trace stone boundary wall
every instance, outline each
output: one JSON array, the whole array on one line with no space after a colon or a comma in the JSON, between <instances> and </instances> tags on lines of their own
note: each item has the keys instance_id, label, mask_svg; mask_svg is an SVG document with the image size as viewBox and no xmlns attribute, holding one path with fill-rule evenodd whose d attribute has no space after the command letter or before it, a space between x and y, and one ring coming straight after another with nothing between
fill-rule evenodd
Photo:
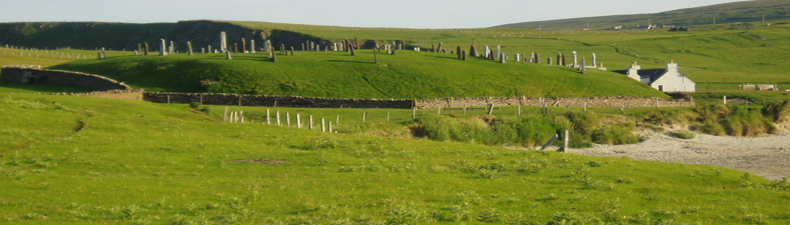
<instances>
[{"instance_id":1,"label":"stone boundary wall","mask_svg":"<svg viewBox=\"0 0 790 225\"><path fill-rule=\"evenodd\" d=\"M255 95L235 94L209 93L180 93L158 92L145 92L142 100L158 103L174 103L187 104L193 102L198 102L209 105L227 105L250 106L284 107L323 108L400 108L406 109L411 108L414 104L414 100L400 100L392 99L388 100L366 99L339 99L308 97L280 96Z\"/></svg>"},{"instance_id":2,"label":"stone boundary wall","mask_svg":"<svg viewBox=\"0 0 790 225\"><path fill-rule=\"evenodd\" d=\"M692 98L684 94L674 94L675 99L669 99L645 97L613 97L567 98L511 97L446 98L421 100L387 99L339 99L304 97L253 95L204 93L179 93L157 92L144 92L142 100L158 103L173 103L186 104L194 102L210 105L227 105L250 106L281 107L326 108L393 108L408 109L414 107L418 109L457 108L468 107L486 107L492 104L499 106L541 106L541 100L548 106L563 107L584 107L586 102L586 107L608 108L669 107L695 107L696 103Z\"/></svg>"},{"instance_id":3,"label":"stone boundary wall","mask_svg":"<svg viewBox=\"0 0 790 225\"><path fill-rule=\"evenodd\" d=\"M144 90L140 89L135 89L131 90L117 90L101 91L97 91L85 93L54 93L54 95L82 96L99 97L104 98L119 99L132 100L136 100L140 101L144 99L143 98Z\"/></svg>"},{"instance_id":4,"label":"stone boundary wall","mask_svg":"<svg viewBox=\"0 0 790 225\"><path fill-rule=\"evenodd\" d=\"M7 82L48 84L74 86L92 89L97 91L120 90L133 90L129 86L115 80L106 77L78 72L40 69L40 66L4 66L0 75L0 81Z\"/></svg>"},{"instance_id":5,"label":"stone boundary wall","mask_svg":"<svg viewBox=\"0 0 790 225\"><path fill-rule=\"evenodd\" d=\"M416 108L421 109L454 108L471 107L485 107L493 104L497 106L541 106L541 102L548 106L561 107L585 107L583 106L598 108L629 108L652 107L695 107L696 104L692 97L686 96L681 98L669 99L645 97L591 97L587 98L579 97L567 97L551 98L529 97L523 96L521 97L486 97L454 98L416 100Z\"/></svg>"}]
</instances>

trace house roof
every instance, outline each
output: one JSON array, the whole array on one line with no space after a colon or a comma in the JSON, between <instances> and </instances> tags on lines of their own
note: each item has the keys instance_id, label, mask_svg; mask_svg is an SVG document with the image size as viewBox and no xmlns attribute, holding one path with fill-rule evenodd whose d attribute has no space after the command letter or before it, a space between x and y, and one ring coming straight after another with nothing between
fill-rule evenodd
<instances>
[{"instance_id":1,"label":"house roof","mask_svg":"<svg viewBox=\"0 0 790 225\"><path fill-rule=\"evenodd\" d=\"M650 84L657 80L665 74L666 74L667 70L665 69L640 69L642 70L638 70L638 74L639 74L641 78L645 78L650 77ZM628 75L628 70L616 70L612 72L614 72L619 73L624 75Z\"/></svg>"}]
</instances>

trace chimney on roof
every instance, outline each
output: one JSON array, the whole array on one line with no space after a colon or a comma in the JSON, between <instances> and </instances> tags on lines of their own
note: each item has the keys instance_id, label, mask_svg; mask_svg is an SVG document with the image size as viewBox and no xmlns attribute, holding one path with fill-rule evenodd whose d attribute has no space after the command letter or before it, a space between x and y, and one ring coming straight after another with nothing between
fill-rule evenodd
<instances>
[{"instance_id":1,"label":"chimney on roof","mask_svg":"<svg viewBox=\"0 0 790 225\"><path fill-rule=\"evenodd\" d=\"M628 71L626 75L629 77L641 82L641 77L638 73L638 72L641 68L642 67L638 65L637 62L632 62L631 66L628 67Z\"/></svg>"},{"instance_id":2,"label":"chimney on roof","mask_svg":"<svg viewBox=\"0 0 790 225\"><path fill-rule=\"evenodd\" d=\"M673 61L675 60L670 60L672 61L668 64L667 65L667 70L668 74L670 72L678 72L679 74L678 68L678 64Z\"/></svg>"}]
</instances>

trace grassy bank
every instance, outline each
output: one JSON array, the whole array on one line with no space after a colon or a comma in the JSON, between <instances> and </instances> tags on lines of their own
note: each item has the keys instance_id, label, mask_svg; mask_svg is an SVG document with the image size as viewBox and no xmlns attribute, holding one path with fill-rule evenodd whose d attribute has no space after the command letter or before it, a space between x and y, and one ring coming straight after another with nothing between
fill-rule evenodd
<instances>
[{"instance_id":1,"label":"grassy bank","mask_svg":"<svg viewBox=\"0 0 790 225\"><path fill-rule=\"evenodd\" d=\"M342 98L392 98L401 99L480 96L566 96L570 97L623 96L668 97L662 93L619 74L591 69L586 76L573 69L535 64L512 63L504 64L478 58L471 58L467 61L458 60L451 54L434 54L409 51L398 51L396 55L378 54L379 63L375 65L373 50L359 50L356 56L340 52L296 52L296 56L277 56L278 62L271 62L265 53L251 54L235 54L232 60L227 60L224 54L200 54L192 56L184 54L170 55L166 57L142 56L111 57L103 60L76 61L51 67L55 69L71 70L103 75L149 91L242 93ZM205 80L218 82L210 86L201 86Z\"/></svg>"},{"instance_id":2,"label":"grassy bank","mask_svg":"<svg viewBox=\"0 0 790 225\"><path fill-rule=\"evenodd\" d=\"M187 105L167 105L82 97L0 94L0 118L3 122L0 178L4 191L0 193L0 218L11 224L48 223L223 223L327 223L420 224L557 222L566 221L584 222L643 223L650 221L740 223L785 221L789 213L782 207L790 194L765 180L736 171L706 166L643 162L626 159L588 157L546 152L501 149L470 144L378 137L361 134L329 134L300 129L257 124L232 124L218 122L217 109L210 115L191 113ZM316 114L325 109L297 109ZM361 114L362 110L341 109L350 114ZM233 108L253 112L250 107ZM409 114L409 110L399 110L398 114ZM13 118L26 117L24 121Z\"/></svg>"}]
</instances>

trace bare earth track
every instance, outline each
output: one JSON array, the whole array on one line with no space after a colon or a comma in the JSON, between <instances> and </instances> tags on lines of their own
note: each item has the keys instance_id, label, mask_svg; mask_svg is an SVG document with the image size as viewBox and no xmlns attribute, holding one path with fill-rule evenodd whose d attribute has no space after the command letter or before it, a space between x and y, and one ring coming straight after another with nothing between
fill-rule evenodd
<instances>
[{"instance_id":1,"label":"bare earth track","mask_svg":"<svg viewBox=\"0 0 790 225\"><path fill-rule=\"evenodd\" d=\"M790 132L785 132L781 134L761 137L725 137L707 135L698 133L696 138L688 140L681 139L670 136L669 132L656 132L648 130L642 130L639 135L649 139L640 144L614 146L610 145L596 145L592 148L586 149L573 149L568 152L575 154L595 156L618 157L626 156L633 159L655 161L710 165L746 171L773 180L779 180L785 177L790 178Z\"/></svg>"}]
</instances>

